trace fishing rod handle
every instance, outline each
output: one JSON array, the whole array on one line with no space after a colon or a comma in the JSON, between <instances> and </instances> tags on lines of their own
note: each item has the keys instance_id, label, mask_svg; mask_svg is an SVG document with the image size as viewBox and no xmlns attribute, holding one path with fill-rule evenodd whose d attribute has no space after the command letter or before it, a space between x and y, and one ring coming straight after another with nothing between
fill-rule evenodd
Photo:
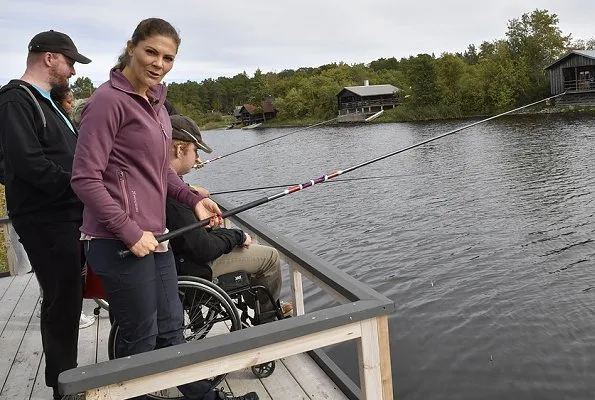
<instances>
[{"instance_id":1,"label":"fishing rod handle","mask_svg":"<svg viewBox=\"0 0 595 400\"><path fill-rule=\"evenodd\" d=\"M210 223L210 217L209 219L201 220L197 222L181 228L177 230L168 232L168 233L161 235L155 237L158 243L162 243L163 242L171 239L190 230L206 226ZM133 254L129 249L118 250L118 254L121 259L127 258L129 256Z\"/></svg>"},{"instance_id":2,"label":"fishing rod handle","mask_svg":"<svg viewBox=\"0 0 595 400\"><path fill-rule=\"evenodd\" d=\"M210 217L185 226L178 229L156 237L158 244L174 238L194 229L207 226L210 221ZM224 212L220 215L224 219L267 202L270 201L270 197L265 197ZM133 254L129 249L123 249L118 251L118 255L122 260Z\"/></svg>"}]
</instances>

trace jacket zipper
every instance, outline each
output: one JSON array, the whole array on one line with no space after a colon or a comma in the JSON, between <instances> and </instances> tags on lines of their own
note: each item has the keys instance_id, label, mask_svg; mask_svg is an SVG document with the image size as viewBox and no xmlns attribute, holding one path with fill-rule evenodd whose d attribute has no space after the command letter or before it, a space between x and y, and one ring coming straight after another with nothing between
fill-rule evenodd
<instances>
[{"instance_id":1,"label":"jacket zipper","mask_svg":"<svg viewBox=\"0 0 595 400\"><path fill-rule=\"evenodd\" d=\"M164 192L167 197L167 182L166 182L168 163L168 153L167 142L165 139L167 136L166 132L160 120L152 105L148 101L148 100L143 98L149 105L155 120L159 125L163 135L164 145L163 162L161 172L162 181L165 181L165 185L163 187ZM128 90L116 85L112 85L113 87L126 93L135 95L140 96L138 93Z\"/></svg>"},{"instance_id":2,"label":"jacket zipper","mask_svg":"<svg viewBox=\"0 0 595 400\"><path fill-rule=\"evenodd\" d=\"M159 123L161 130L163 134L163 140L165 141L164 148L164 164L162 169L163 173L161 174L166 175L162 177L162 182L165 182L164 192L167 197L167 170L168 154L167 141L166 139L167 135L165 130L161 122L159 120Z\"/></svg>"},{"instance_id":3,"label":"jacket zipper","mask_svg":"<svg viewBox=\"0 0 595 400\"><path fill-rule=\"evenodd\" d=\"M124 173L123 171L118 171L118 175L120 186L123 196L124 204L126 213L130 216L130 207L128 195L126 185Z\"/></svg>"}]
</instances>

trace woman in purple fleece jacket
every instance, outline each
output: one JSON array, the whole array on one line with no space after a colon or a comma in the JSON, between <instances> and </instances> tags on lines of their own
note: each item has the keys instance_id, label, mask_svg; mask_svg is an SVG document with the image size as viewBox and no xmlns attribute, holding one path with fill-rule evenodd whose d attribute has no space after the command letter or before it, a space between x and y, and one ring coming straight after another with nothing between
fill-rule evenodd
<instances>
[{"instance_id":1,"label":"woman in purple fleece jacket","mask_svg":"<svg viewBox=\"0 0 595 400\"><path fill-rule=\"evenodd\" d=\"M165 203L167 195L191 207L200 219L211 218L211 223L219 223L221 211L214 202L195 193L170 169L168 157L172 130L171 123L164 105L167 89L161 82L172 67L181 41L174 27L162 19L153 18L140 21L117 66L110 72L110 79L99 87L88 100L83 111L73 167L71 186L84 204L83 221L81 231L87 258L94 271L101 279L113 315L119 326L120 341L116 345L116 354L121 357L183 343L183 310L177 291L177 277L174 259L167 243L158 243L154 236L165 233ZM206 399L213 395L210 386L202 381L185 385L179 388L188 399ZM128 247L134 255L120 260L117 251Z\"/></svg>"}]
</instances>

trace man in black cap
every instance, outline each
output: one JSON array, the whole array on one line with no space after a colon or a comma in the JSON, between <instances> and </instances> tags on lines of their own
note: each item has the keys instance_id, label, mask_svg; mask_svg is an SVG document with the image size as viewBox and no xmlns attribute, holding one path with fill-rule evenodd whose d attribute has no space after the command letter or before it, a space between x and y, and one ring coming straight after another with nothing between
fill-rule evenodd
<instances>
[{"instance_id":1,"label":"man in black cap","mask_svg":"<svg viewBox=\"0 0 595 400\"><path fill-rule=\"evenodd\" d=\"M21 79L14 79L0 89L0 129L1 169L0 180L5 187L8 212L15 230L19 236L39 281L43 294L41 309L41 334L46 363L45 377L47 385L53 388L53 399L62 399L56 386L59 373L77 366L77 352L79 325L82 303L81 263L82 257L79 228L82 221L82 204L71 189L70 182L77 132L71 121L51 99L50 92L53 87L68 84L69 78L75 75L74 62L88 64L91 60L80 54L70 37L63 33L51 30L34 35L29 44L26 69Z\"/></svg>"}]
</instances>

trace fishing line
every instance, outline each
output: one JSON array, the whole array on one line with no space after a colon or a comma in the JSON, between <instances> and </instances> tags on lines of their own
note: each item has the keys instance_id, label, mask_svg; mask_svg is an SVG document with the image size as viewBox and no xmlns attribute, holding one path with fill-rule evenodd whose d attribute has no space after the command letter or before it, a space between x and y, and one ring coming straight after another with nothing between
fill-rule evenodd
<instances>
[{"instance_id":1,"label":"fishing line","mask_svg":"<svg viewBox=\"0 0 595 400\"><path fill-rule=\"evenodd\" d=\"M315 127L331 122L338 119L340 117L335 117L335 118L302 128L296 130L262 142L232 152L204 161L200 165L194 168L199 168L217 160L236 154L255 147L277 140L299 132Z\"/></svg>"},{"instance_id":2,"label":"fishing line","mask_svg":"<svg viewBox=\"0 0 595 400\"><path fill-rule=\"evenodd\" d=\"M210 195L218 195L234 193L245 192L267 189L288 187L298 185L293 183L290 184L266 186L250 188L236 189L217 192L210 192ZM352 181L364 180L379 179L399 178L403 176L397 175L387 175L385 176L376 176L353 178L349 178L339 179L332 181L327 181L327 183L338 183Z\"/></svg>"},{"instance_id":3,"label":"fishing line","mask_svg":"<svg viewBox=\"0 0 595 400\"><path fill-rule=\"evenodd\" d=\"M373 163L377 162L442 138L500 117L535 105L548 100L559 97L565 94L564 92L505 112L461 127L418 143L399 150L394 151L341 170L334 171L328 174L310 180L302 184L292 186L278 193L271 196L258 199L222 213L221 217L226 218L266 203L324 182ZM210 222L210 218L201 220L155 238L160 243L178 236L194 229L207 226ZM118 251L119 257L124 258L132 254L129 249Z\"/></svg>"}]
</instances>

